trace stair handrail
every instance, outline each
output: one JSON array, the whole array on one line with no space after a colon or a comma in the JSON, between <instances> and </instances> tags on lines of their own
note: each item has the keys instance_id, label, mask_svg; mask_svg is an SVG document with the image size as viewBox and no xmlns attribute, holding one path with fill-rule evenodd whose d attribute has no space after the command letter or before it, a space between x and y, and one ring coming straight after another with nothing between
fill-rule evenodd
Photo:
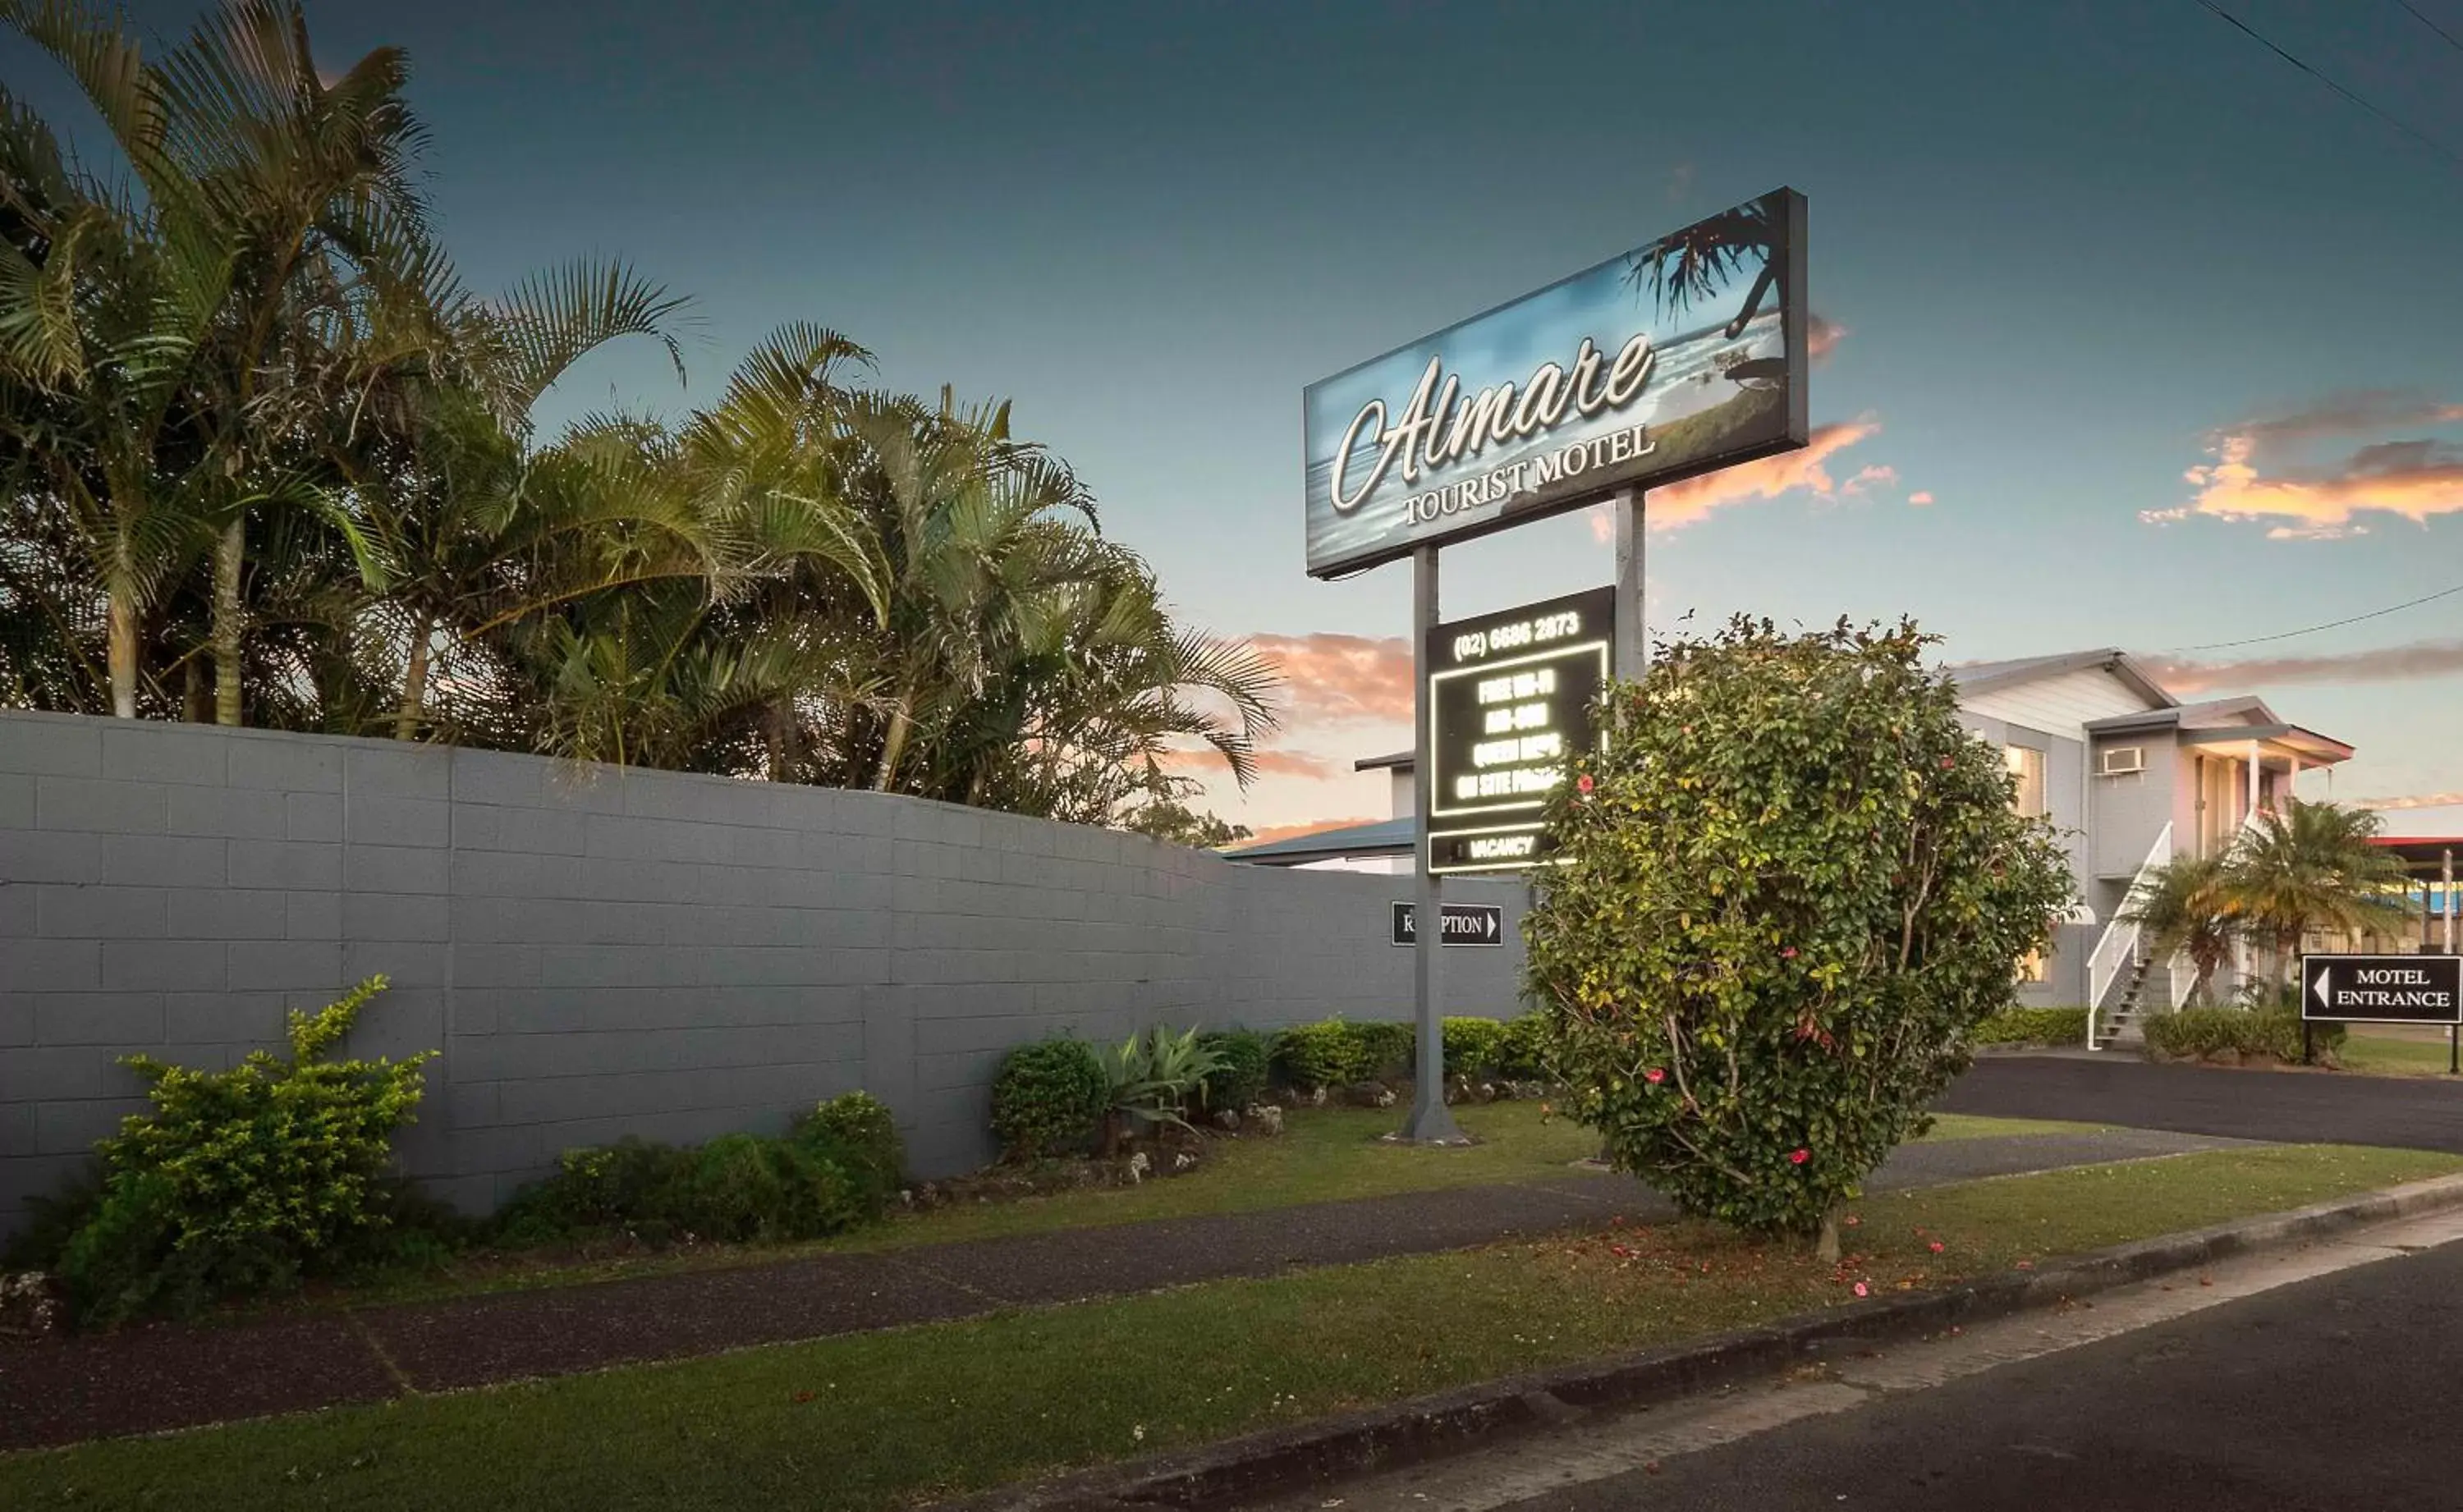
<instances>
[{"instance_id":1,"label":"stair handrail","mask_svg":"<svg viewBox=\"0 0 2463 1512\"><path fill-rule=\"evenodd\" d=\"M2112 920L2108 922L2089 957L2086 1024L2086 1045L2090 1049L2098 1048L2097 1023L2104 998L2125 965L2135 961L2142 935L2140 924L2126 917L2148 885L2153 873L2171 859L2172 823L2165 823L2134 875Z\"/></svg>"}]
</instances>

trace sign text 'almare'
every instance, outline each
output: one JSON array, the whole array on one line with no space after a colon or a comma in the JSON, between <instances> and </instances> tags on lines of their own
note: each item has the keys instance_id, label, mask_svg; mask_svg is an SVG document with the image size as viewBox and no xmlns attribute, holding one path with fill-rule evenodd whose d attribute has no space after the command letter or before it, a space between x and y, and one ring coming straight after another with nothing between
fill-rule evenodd
<instances>
[{"instance_id":1,"label":"sign text 'almare'","mask_svg":"<svg viewBox=\"0 0 2463 1512\"><path fill-rule=\"evenodd\" d=\"M1430 812L1423 816L1432 873L1519 870L1546 858L1539 812L1575 755L1596 745L1591 710L1609 674L1616 592L1603 588L1494 615L1439 625L1428 633L1427 706L1430 723Z\"/></svg>"},{"instance_id":2,"label":"sign text 'almare'","mask_svg":"<svg viewBox=\"0 0 2463 1512\"><path fill-rule=\"evenodd\" d=\"M1500 905L1458 904L1442 904L1442 944L1450 945L1501 946L1505 940ZM1391 944L1402 946L1416 944L1415 905L1407 901L1394 901L1391 905Z\"/></svg>"},{"instance_id":3,"label":"sign text 'almare'","mask_svg":"<svg viewBox=\"0 0 2463 1512\"><path fill-rule=\"evenodd\" d=\"M2463 957L2414 955L2311 955L2301 958L2302 1017L2310 1021L2422 1023L2444 1025L2463 1024Z\"/></svg>"}]
</instances>

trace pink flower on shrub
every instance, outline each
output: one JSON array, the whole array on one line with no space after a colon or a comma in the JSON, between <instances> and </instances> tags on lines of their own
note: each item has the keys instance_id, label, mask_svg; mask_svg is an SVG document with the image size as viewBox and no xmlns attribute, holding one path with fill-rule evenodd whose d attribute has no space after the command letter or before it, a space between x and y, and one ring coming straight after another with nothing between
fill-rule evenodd
<instances>
[{"instance_id":1,"label":"pink flower on shrub","mask_svg":"<svg viewBox=\"0 0 2463 1512\"><path fill-rule=\"evenodd\" d=\"M1955 764L1953 757L1944 756L1939 763L1942 770L1950 770L1953 768Z\"/></svg>"},{"instance_id":2,"label":"pink flower on shrub","mask_svg":"<svg viewBox=\"0 0 2463 1512\"><path fill-rule=\"evenodd\" d=\"M1868 1287L1866 1283L1860 1281L1853 1285L1854 1295L1860 1298L1867 1297L1868 1293Z\"/></svg>"},{"instance_id":3,"label":"pink flower on shrub","mask_svg":"<svg viewBox=\"0 0 2463 1512\"><path fill-rule=\"evenodd\" d=\"M1580 793L1587 795L1593 791L1595 786L1594 779L1586 772L1578 777L1576 786Z\"/></svg>"},{"instance_id":4,"label":"pink flower on shrub","mask_svg":"<svg viewBox=\"0 0 2463 1512\"><path fill-rule=\"evenodd\" d=\"M1938 1240L1929 1242L1929 1251L1936 1254L1944 1252L1944 1243Z\"/></svg>"},{"instance_id":5,"label":"pink flower on shrub","mask_svg":"<svg viewBox=\"0 0 2463 1512\"><path fill-rule=\"evenodd\" d=\"M1792 1164L1801 1166L1810 1159L1809 1149L1799 1148L1790 1154L1789 1158Z\"/></svg>"},{"instance_id":6,"label":"pink flower on shrub","mask_svg":"<svg viewBox=\"0 0 2463 1512\"><path fill-rule=\"evenodd\" d=\"M1650 1068L1645 1073L1645 1080L1648 1083L1655 1086L1660 1084L1665 1080L1666 1074L1664 1069L1657 1068Z\"/></svg>"},{"instance_id":7,"label":"pink flower on shrub","mask_svg":"<svg viewBox=\"0 0 2463 1512\"><path fill-rule=\"evenodd\" d=\"M1794 960L1798 953L1796 947L1790 946L1783 949L1780 953L1782 960Z\"/></svg>"}]
</instances>

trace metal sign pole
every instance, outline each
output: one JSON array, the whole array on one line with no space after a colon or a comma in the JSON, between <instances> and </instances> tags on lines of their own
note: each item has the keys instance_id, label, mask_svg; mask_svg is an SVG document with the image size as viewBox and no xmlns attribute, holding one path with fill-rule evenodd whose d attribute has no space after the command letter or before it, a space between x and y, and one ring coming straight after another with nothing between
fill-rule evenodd
<instances>
[{"instance_id":1,"label":"metal sign pole","mask_svg":"<svg viewBox=\"0 0 2463 1512\"><path fill-rule=\"evenodd\" d=\"M1641 677L1648 654L1644 623L1644 580L1645 559L1643 490L1629 488L1619 492L1612 500L1615 516L1616 590L1615 638L1612 667L1613 676L1623 680Z\"/></svg>"},{"instance_id":2,"label":"metal sign pole","mask_svg":"<svg viewBox=\"0 0 2463 1512\"><path fill-rule=\"evenodd\" d=\"M1412 1109L1398 1137L1412 1143L1468 1144L1445 1102L1442 1036L1443 878L1431 871L1430 831L1434 789L1433 717L1428 645L1429 633L1439 622L1439 549L1424 544L1413 551L1414 784L1418 832L1415 843L1416 898L1413 940L1416 1043L1415 1091Z\"/></svg>"}]
</instances>

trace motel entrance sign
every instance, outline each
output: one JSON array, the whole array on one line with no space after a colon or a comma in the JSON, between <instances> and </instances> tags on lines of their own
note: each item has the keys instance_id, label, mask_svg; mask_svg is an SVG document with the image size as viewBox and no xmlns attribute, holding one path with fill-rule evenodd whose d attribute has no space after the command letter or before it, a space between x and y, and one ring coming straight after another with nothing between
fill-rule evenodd
<instances>
[{"instance_id":1,"label":"motel entrance sign","mask_svg":"<svg viewBox=\"0 0 2463 1512\"><path fill-rule=\"evenodd\" d=\"M2446 1026L2450 1039L2450 1075L2463 1069L2463 956L2442 954L2398 955L2321 954L2300 957L2300 973L2304 1063L2313 1057L2313 1024L2357 1022L2424 1025Z\"/></svg>"}]
</instances>

